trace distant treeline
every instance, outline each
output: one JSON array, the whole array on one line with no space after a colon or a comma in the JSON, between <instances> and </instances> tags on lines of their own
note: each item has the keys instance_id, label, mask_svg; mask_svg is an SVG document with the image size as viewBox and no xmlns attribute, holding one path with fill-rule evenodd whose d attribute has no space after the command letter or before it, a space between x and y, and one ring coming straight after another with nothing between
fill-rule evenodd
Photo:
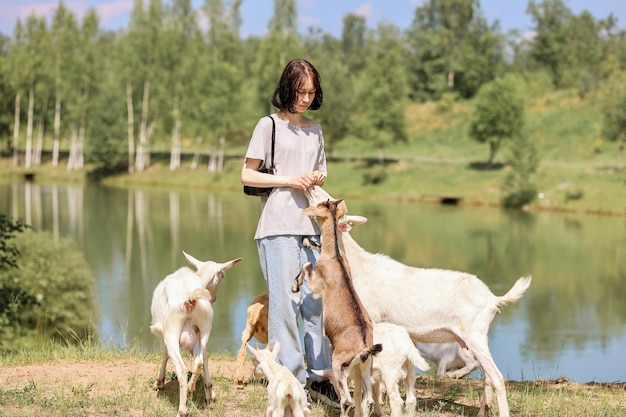
<instances>
[{"instance_id":1,"label":"distant treeline","mask_svg":"<svg viewBox=\"0 0 626 417\"><path fill-rule=\"evenodd\" d=\"M60 1L50 21L36 15L17 22L11 36L0 35L0 149L13 156L15 166L40 164L43 149L52 152L52 164L58 164L61 150L68 151L68 169L81 169L86 162L94 162L109 170L144 170L150 163L151 149L170 149L170 168L179 167L182 149L217 153L230 145L245 145L258 118L273 111L269 100L284 64L294 57L309 59L320 70L325 103L313 117L322 124L329 152L338 141L350 138L376 150L388 143L409 140L405 123L405 106L411 102L472 99L483 85L511 73L527 80L542 80L550 89L577 88L581 97L626 70L626 34L613 15L598 20L587 10L576 16L562 0L528 1L527 12L533 19L533 37L514 31L503 34L497 21L488 23L477 0L430 0L415 8L413 22L405 32L386 22L368 30L364 16L345 14L342 33L339 39L314 26L303 36L297 32L296 0L276 0L266 36L241 39L240 1L205 0L203 6L195 10L191 0L136 0L128 27L114 32L103 30L94 8L79 18Z\"/></svg>"}]
</instances>

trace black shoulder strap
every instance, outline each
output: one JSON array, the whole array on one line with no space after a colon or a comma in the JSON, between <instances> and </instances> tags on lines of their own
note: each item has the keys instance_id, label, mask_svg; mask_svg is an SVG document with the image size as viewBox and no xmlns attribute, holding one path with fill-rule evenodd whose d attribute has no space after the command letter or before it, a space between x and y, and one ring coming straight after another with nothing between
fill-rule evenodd
<instances>
[{"instance_id":1,"label":"black shoulder strap","mask_svg":"<svg viewBox=\"0 0 626 417\"><path fill-rule=\"evenodd\" d=\"M273 173L274 167L274 159L275 139L275 122L272 116L268 115L272 122L272 127L271 148L271 155L270 166L268 167Z\"/></svg>"}]
</instances>

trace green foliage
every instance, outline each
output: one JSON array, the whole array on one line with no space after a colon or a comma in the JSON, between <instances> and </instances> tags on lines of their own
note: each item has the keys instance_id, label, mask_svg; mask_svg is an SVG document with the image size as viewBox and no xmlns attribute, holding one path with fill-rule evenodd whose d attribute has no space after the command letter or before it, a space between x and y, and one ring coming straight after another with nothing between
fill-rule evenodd
<instances>
[{"instance_id":1,"label":"green foliage","mask_svg":"<svg viewBox=\"0 0 626 417\"><path fill-rule=\"evenodd\" d=\"M20 153L27 147L23 142L29 106L29 93L33 91L34 129L41 120L44 151L59 143L62 151L85 152L85 160L108 172L130 163L140 151L172 149L173 161L181 151L214 151L223 138L227 147L245 146L257 118L274 110L269 101L283 66L292 58L309 58L322 74L326 104L313 118L322 123L330 151L341 142L356 138L363 141L362 148L385 149L410 141L404 118L408 101L440 100L441 111L450 105L449 93L461 99L473 98L484 84L507 71L525 77L528 96L543 94L557 87L578 87L579 97L589 97L606 78L626 67L626 39L613 17L598 21L588 11L575 16L560 0L531 1L528 9L535 22L536 38L524 40L511 34L509 50L498 24L486 21L477 0L427 0L415 8L414 22L406 33L389 23L368 30L366 19L353 13L344 16L341 40L317 28L310 28L308 38L297 33L297 9L295 0L276 0L266 36L241 38L240 1L206 0L201 7L191 0L134 0L129 26L117 32L100 30L98 16L93 8L79 19L62 3L54 10L49 27L44 18L31 17L23 24L18 20L12 37L0 40L0 138L10 150L14 116L20 117L20 135L13 145ZM14 114L17 97L21 98L18 115ZM201 16L209 23L201 25Z\"/></svg>"},{"instance_id":2,"label":"green foliage","mask_svg":"<svg viewBox=\"0 0 626 417\"><path fill-rule=\"evenodd\" d=\"M414 21L406 37L411 47L412 55L407 64L411 89L411 97L418 100L437 99L446 91L453 91L465 98L473 97L481 85L495 77L503 63L504 37L497 32L497 27L490 28L480 11L478 1L456 0L429 0L416 9Z\"/></svg>"},{"instance_id":3,"label":"green foliage","mask_svg":"<svg viewBox=\"0 0 626 417\"><path fill-rule=\"evenodd\" d=\"M124 123L124 119L119 116L124 110L124 102L120 101L114 90L110 89L105 89L102 94L97 97L93 104L94 113L90 121L87 132L90 139L85 145L85 149L87 157L87 162L93 163L101 169L108 172L117 172L122 169L126 169L128 164L128 150L126 138L126 127Z\"/></svg>"},{"instance_id":4,"label":"green foliage","mask_svg":"<svg viewBox=\"0 0 626 417\"><path fill-rule=\"evenodd\" d=\"M623 165L622 155L626 141L626 88L623 83L624 77L614 77L607 86L610 92L606 97L603 109L604 122L602 132L603 137L610 141L619 143L619 152L618 169L622 169Z\"/></svg>"},{"instance_id":5,"label":"green foliage","mask_svg":"<svg viewBox=\"0 0 626 417\"><path fill-rule=\"evenodd\" d=\"M447 113L453 110L454 104L456 100L456 94L447 92L443 94L437 101L436 106L436 111L439 113Z\"/></svg>"},{"instance_id":6,"label":"green foliage","mask_svg":"<svg viewBox=\"0 0 626 417\"><path fill-rule=\"evenodd\" d=\"M407 136L404 113L407 101L405 68L401 65L402 61L403 45L396 28L390 25L379 25L377 29L372 35L376 40L371 42L377 46L372 48L358 93L358 102L352 118L352 128L354 133L364 141L374 143L377 149L382 149L393 142L407 142Z\"/></svg>"},{"instance_id":7,"label":"green foliage","mask_svg":"<svg viewBox=\"0 0 626 417\"><path fill-rule=\"evenodd\" d=\"M532 143L529 142L525 136L519 136L512 142L510 159L508 163L511 168L505 177L502 189L503 196L502 201L503 206L511 208L520 208L527 204L531 203L537 196L537 187L534 180L534 175L538 166L538 159L536 151Z\"/></svg>"},{"instance_id":8,"label":"green foliage","mask_svg":"<svg viewBox=\"0 0 626 417\"><path fill-rule=\"evenodd\" d=\"M517 80L512 76L502 77L484 85L479 92L475 100L475 106L469 132L471 138L481 143L488 143L490 147L490 154L487 164L490 166L503 140L519 136L524 124L524 99L517 87Z\"/></svg>"},{"instance_id":9,"label":"green foliage","mask_svg":"<svg viewBox=\"0 0 626 417\"><path fill-rule=\"evenodd\" d=\"M364 171L362 176L363 180L363 185L379 185L386 181L388 177L388 173L384 166L384 165L377 164L372 166L368 166L366 170Z\"/></svg>"},{"instance_id":10,"label":"green foliage","mask_svg":"<svg viewBox=\"0 0 626 417\"><path fill-rule=\"evenodd\" d=\"M96 309L92 291L95 280L83 255L72 240L66 238L55 244L50 233L28 231L17 236L15 242L19 252L18 269L8 270L0 270L0 300L3 304L0 308L0 351L17 350L26 345L35 338L47 338L79 341L94 333L93 321Z\"/></svg>"},{"instance_id":11,"label":"green foliage","mask_svg":"<svg viewBox=\"0 0 626 417\"><path fill-rule=\"evenodd\" d=\"M14 221L10 220L5 214L0 214L0 271L9 268L17 268L16 258L19 254L19 250L15 244L10 244L9 240L16 238L16 233L20 233L24 231L27 226L18 220Z\"/></svg>"}]
</instances>

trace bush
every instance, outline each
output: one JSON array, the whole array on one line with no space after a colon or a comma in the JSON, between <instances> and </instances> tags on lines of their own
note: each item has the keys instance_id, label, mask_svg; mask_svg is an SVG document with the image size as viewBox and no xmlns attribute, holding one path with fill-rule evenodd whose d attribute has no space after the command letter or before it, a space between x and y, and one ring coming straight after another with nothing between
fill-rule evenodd
<instances>
[{"instance_id":1,"label":"bush","mask_svg":"<svg viewBox=\"0 0 626 417\"><path fill-rule=\"evenodd\" d=\"M96 309L92 290L95 280L82 253L70 239L64 239L55 243L50 233L28 231L16 237L15 244L19 251L17 259L17 268L0 270L0 351L17 350L31 342L35 338L46 338L82 341L94 333L93 323Z\"/></svg>"},{"instance_id":2,"label":"bush","mask_svg":"<svg viewBox=\"0 0 626 417\"><path fill-rule=\"evenodd\" d=\"M538 165L538 161L535 148L524 136L518 136L512 144L509 162L511 169L505 178L502 188L504 196L501 203L506 207L511 208L520 208L527 204L531 203L537 196L537 188L534 182L533 177Z\"/></svg>"},{"instance_id":3,"label":"bush","mask_svg":"<svg viewBox=\"0 0 626 417\"><path fill-rule=\"evenodd\" d=\"M363 185L378 185L384 182L388 178L388 174L385 168L381 166L376 166L369 169L363 173Z\"/></svg>"}]
</instances>

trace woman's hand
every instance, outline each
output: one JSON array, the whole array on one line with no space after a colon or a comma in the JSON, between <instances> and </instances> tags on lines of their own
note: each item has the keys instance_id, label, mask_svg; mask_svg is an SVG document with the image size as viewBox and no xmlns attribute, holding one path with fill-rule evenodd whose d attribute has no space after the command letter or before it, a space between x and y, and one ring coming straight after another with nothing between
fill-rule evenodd
<instances>
[{"instance_id":1,"label":"woman's hand","mask_svg":"<svg viewBox=\"0 0 626 417\"><path fill-rule=\"evenodd\" d=\"M318 171L314 171L314 172L302 174L298 176L291 177L289 183L290 187L305 190L315 185L323 186L325 178L324 174Z\"/></svg>"}]
</instances>

